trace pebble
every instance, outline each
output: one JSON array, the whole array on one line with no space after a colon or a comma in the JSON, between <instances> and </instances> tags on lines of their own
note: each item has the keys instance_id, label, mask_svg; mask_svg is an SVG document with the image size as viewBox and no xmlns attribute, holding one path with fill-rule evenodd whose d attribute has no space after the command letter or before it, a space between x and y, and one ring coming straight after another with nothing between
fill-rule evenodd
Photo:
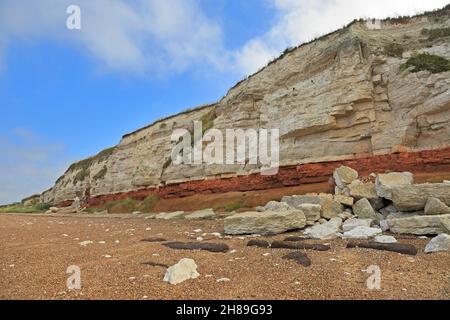
<instances>
[{"instance_id":1,"label":"pebble","mask_svg":"<svg viewBox=\"0 0 450 320\"><path fill-rule=\"evenodd\" d=\"M99 241L98 243L101 244L105 244L107 242L103 241Z\"/></svg>"},{"instance_id":2,"label":"pebble","mask_svg":"<svg viewBox=\"0 0 450 320\"><path fill-rule=\"evenodd\" d=\"M261 254L266 257L271 255L269 254L271 253L263 253L265 254Z\"/></svg>"},{"instance_id":3,"label":"pebble","mask_svg":"<svg viewBox=\"0 0 450 320\"><path fill-rule=\"evenodd\" d=\"M221 279L217 279L216 282L220 283L221 282L227 282L232 281L228 278L219 278Z\"/></svg>"},{"instance_id":4,"label":"pebble","mask_svg":"<svg viewBox=\"0 0 450 320\"><path fill-rule=\"evenodd\" d=\"M113 256L109 255L103 255L104 258L110 258Z\"/></svg>"},{"instance_id":5,"label":"pebble","mask_svg":"<svg viewBox=\"0 0 450 320\"><path fill-rule=\"evenodd\" d=\"M202 241L205 239L202 237L197 237L196 240L198 241Z\"/></svg>"},{"instance_id":6,"label":"pebble","mask_svg":"<svg viewBox=\"0 0 450 320\"><path fill-rule=\"evenodd\" d=\"M64 237L68 237L68 235L66 234L61 235Z\"/></svg>"},{"instance_id":7,"label":"pebble","mask_svg":"<svg viewBox=\"0 0 450 320\"><path fill-rule=\"evenodd\" d=\"M229 254L233 254L237 252L238 251L234 249L230 251L229 250Z\"/></svg>"},{"instance_id":8,"label":"pebble","mask_svg":"<svg viewBox=\"0 0 450 320\"><path fill-rule=\"evenodd\" d=\"M149 231L152 229L149 227L144 230Z\"/></svg>"},{"instance_id":9,"label":"pebble","mask_svg":"<svg viewBox=\"0 0 450 320\"><path fill-rule=\"evenodd\" d=\"M198 233L202 232L202 229L197 229L193 230L194 233Z\"/></svg>"},{"instance_id":10,"label":"pebble","mask_svg":"<svg viewBox=\"0 0 450 320\"><path fill-rule=\"evenodd\" d=\"M85 240L87 241L83 241L79 243L79 245L85 247L90 244L93 244L93 242L89 240Z\"/></svg>"},{"instance_id":11,"label":"pebble","mask_svg":"<svg viewBox=\"0 0 450 320\"><path fill-rule=\"evenodd\" d=\"M129 277L129 280L132 281L136 280L136 277Z\"/></svg>"}]
</instances>

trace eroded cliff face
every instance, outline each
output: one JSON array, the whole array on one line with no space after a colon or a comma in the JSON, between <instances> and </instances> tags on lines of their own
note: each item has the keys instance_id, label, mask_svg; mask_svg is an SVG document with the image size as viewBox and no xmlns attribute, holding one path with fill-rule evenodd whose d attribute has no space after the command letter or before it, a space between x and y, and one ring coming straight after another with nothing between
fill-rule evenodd
<instances>
[{"instance_id":1,"label":"eroded cliff face","mask_svg":"<svg viewBox=\"0 0 450 320\"><path fill-rule=\"evenodd\" d=\"M450 60L450 38L448 32L432 37L425 30L445 30L450 27L450 8L410 19L386 20L380 24L362 21L310 43L288 51L281 57L257 73L233 87L223 99L217 103L165 119L123 137L119 145L96 156L73 165L57 182L54 187L41 195L41 201L48 203L68 203L77 197L87 202L109 195L133 192L141 196L147 190L171 190L176 189L193 191L198 186L200 192L218 192L239 189L244 181L255 189L274 186L263 181L273 181L282 185L285 178L289 185L302 182L300 177L312 177L312 181L326 178L333 165L327 167L326 163L364 159L361 163L370 173L370 167L382 163L389 169L389 160L401 163L391 163L391 167L402 168L401 159L414 159L418 154L421 161L412 161L413 170L432 170L419 151L434 150L430 163L440 170L450 170L450 72L412 72L401 67L412 56L418 53L431 53ZM173 130L180 128L193 129L193 120L202 121L205 127L223 130L240 128L244 129L275 128L280 130L280 173L275 177L262 177L258 175L260 168L254 165L173 165L170 160L172 150L175 145L170 139ZM393 54L386 49L393 45L397 49ZM399 153L407 155L395 157L388 156ZM314 179L314 171L321 179ZM221 183L232 187L221 188Z\"/></svg>"}]
</instances>

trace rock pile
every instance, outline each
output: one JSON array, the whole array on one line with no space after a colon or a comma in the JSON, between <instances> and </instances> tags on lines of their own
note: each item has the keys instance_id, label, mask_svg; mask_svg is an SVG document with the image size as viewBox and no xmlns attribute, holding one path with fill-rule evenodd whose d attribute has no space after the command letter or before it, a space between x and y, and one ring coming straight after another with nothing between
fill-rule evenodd
<instances>
[{"instance_id":1,"label":"rock pile","mask_svg":"<svg viewBox=\"0 0 450 320\"><path fill-rule=\"evenodd\" d=\"M427 235L440 235L431 242L427 248L426 252L435 252L436 248L448 248L448 238L444 238L450 234L450 186L448 182L438 183L414 184L413 174L408 172L395 172L383 174L373 174L368 178L361 177L357 171L348 167L342 166L334 171L333 177L336 185L334 194L314 194L287 196L283 197L281 202L271 201L266 206L257 208L257 212L241 213L225 218L225 233L230 235L259 234L277 234L293 230L300 230L306 228L303 233L308 239L327 240L338 238L360 240L374 239L371 246L377 248L390 248L398 241L392 236L383 235L383 231L398 234Z\"/></svg>"}]
</instances>

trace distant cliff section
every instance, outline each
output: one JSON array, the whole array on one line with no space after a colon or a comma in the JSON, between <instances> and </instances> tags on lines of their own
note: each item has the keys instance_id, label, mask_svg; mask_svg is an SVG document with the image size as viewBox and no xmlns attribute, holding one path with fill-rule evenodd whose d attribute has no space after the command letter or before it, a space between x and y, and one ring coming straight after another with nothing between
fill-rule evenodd
<instances>
[{"instance_id":1,"label":"distant cliff section","mask_svg":"<svg viewBox=\"0 0 450 320\"><path fill-rule=\"evenodd\" d=\"M288 50L260 71L237 84L217 103L192 110L164 119L124 136L118 145L91 158L74 163L52 188L39 196L42 203L68 206L77 198L88 207L124 194L139 198L155 192L162 197L174 197L202 193L253 190L315 182L327 181L337 163L350 162L357 169L367 172L397 169L415 171L450 171L450 5L441 10L418 16L383 20L356 21L344 28L314 41ZM271 178L259 175L260 167L253 165L174 165L171 161L171 152L176 143L171 141L171 134L176 129L182 128L193 131L193 121L202 121L204 129L241 129L280 128L280 172Z\"/></svg>"}]
</instances>

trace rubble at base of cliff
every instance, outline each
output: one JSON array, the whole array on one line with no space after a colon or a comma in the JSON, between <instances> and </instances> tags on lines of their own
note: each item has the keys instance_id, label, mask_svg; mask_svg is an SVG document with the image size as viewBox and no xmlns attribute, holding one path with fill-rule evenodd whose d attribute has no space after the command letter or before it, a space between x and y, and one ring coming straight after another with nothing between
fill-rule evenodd
<instances>
[{"instance_id":1,"label":"rubble at base of cliff","mask_svg":"<svg viewBox=\"0 0 450 320\"><path fill-rule=\"evenodd\" d=\"M230 236L245 236L257 234L269 236L294 231L302 231L305 239L320 240L344 239L349 240L362 240L385 245L396 243L395 235L431 236L439 236L426 251L427 253L440 251L434 247L449 249L443 234L450 234L450 185L447 180L439 183L414 184L413 174L408 172L395 172L379 174L372 174L368 177L361 177L357 171L344 165L334 171L335 194L313 194L286 196L279 202L271 201L263 207L257 207L254 211L228 214L224 219L224 234ZM174 220L187 219L191 220L216 219L222 217L211 208L188 213L183 211L159 213L145 216L149 219ZM64 208L51 207L47 213L53 214L80 212L80 203L77 198L70 207ZM206 239L197 236L196 240L201 241ZM443 243L438 246L434 243Z\"/></svg>"}]
</instances>

